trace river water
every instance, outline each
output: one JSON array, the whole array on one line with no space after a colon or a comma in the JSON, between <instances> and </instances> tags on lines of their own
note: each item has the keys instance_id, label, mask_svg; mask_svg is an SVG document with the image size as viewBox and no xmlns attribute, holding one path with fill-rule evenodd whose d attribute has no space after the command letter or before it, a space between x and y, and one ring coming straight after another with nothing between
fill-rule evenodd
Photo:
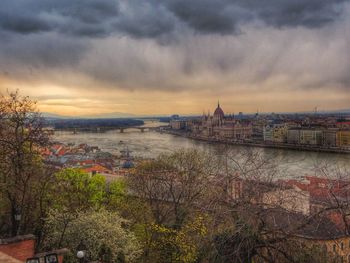
<instances>
[{"instance_id":1,"label":"river water","mask_svg":"<svg viewBox=\"0 0 350 263\"><path fill-rule=\"evenodd\" d=\"M121 133L117 130L108 131L103 133L93 133L89 132L73 134L72 132L56 132L54 136L54 140L66 143L73 143L77 144L84 143L98 147L113 154L120 154L120 151L128 148L134 156L149 158L154 158L163 153L170 153L178 149L185 148L194 148L209 152L213 155L219 156L222 153L224 146L219 144L212 144L163 133L158 133L154 131L146 131L142 133L138 130L129 129ZM330 169L339 168L343 172L350 172L350 154L339 154L331 153L298 151L281 149L260 148L230 145L225 147L232 151L232 155L241 153L248 149L258 152L262 158L275 161L279 164L279 169L283 177L293 177L305 175L313 175L317 167L327 165L331 167Z\"/></svg>"}]
</instances>

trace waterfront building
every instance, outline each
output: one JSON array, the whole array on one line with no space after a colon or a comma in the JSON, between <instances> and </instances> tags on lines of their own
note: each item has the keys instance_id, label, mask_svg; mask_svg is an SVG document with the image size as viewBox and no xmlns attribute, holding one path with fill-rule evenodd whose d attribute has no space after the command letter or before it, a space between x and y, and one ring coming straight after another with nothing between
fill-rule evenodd
<instances>
[{"instance_id":1,"label":"waterfront building","mask_svg":"<svg viewBox=\"0 0 350 263\"><path fill-rule=\"evenodd\" d=\"M260 118L256 120L252 123L252 139L256 141L263 141L264 139L264 129L267 125L268 123L269 122L265 119Z\"/></svg>"},{"instance_id":2,"label":"waterfront building","mask_svg":"<svg viewBox=\"0 0 350 263\"><path fill-rule=\"evenodd\" d=\"M228 139L230 138L234 138L235 134L235 130L234 126L218 126L213 128L213 134L214 134L219 138L224 138Z\"/></svg>"},{"instance_id":3,"label":"waterfront building","mask_svg":"<svg viewBox=\"0 0 350 263\"><path fill-rule=\"evenodd\" d=\"M284 123L276 125L275 125L273 133L273 141L279 143L283 143L287 141L287 133L290 126L288 123Z\"/></svg>"},{"instance_id":4,"label":"waterfront building","mask_svg":"<svg viewBox=\"0 0 350 263\"><path fill-rule=\"evenodd\" d=\"M247 115L239 114L235 116L232 114L225 114L219 102L214 112L206 114L205 113L200 117L181 119L172 119L169 126L176 134L180 134L199 139L206 140L219 141L231 143L254 143L262 145L265 144L269 146L273 145L279 147L286 143L285 147L299 147L302 149L314 149L334 151L349 151L350 147L350 130L347 125L350 121L339 121L336 116L331 116L297 115L299 114L292 115L288 114L284 115L276 114L269 115L265 114L257 115Z\"/></svg>"},{"instance_id":5,"label":"waterfront building","mask_svg":"<svg viewBox=\"0 0 350 263\"><path fill-rule=\"evenodd\" d=\"M226 139L234 141L241 141L246 140L251 138L252 134L252 127L251 122L242 120L236 120L233 114L225 115L219 103L218 104L213 115L207 114L203 114L200 122L192 121L188 124L191 128L192 133L196 134L202 137L211 138L222 139Z\"/></svg>"},{"instance_id":6,"label":"waterfront building","mask_svg":"<svg viewBox=\"0 0 350 263\"><path fill-rule=\"evenodd\" d=\"M337 143L337 133L338 129L328 129L323 131L323 145L325 146L332 147L336 147Z\"/></svg>"},{"instance_id":7,"label":"waterfront building","mask_svg":"<svg viewBox=\"0 0 350 263\"><path fill-rule=\"evenodd\" d=\"M180 130L185 128L186 126L186 121L182 120L177 120L177 119L175 120L171 120L170 123L170 127L175 130Z\"/></svg>"},{"instance_id":8,"label":"waterfront building","mask_svg":"<svg viewBox=\"0 0 350 263\"><path fill-rule=\"evenodd\" d=\"M342 121L338 121L336 124L337 127L341 129L350 129L350 120L344 120Z\"/></svg>"},{"instance_id":9,"label":"waterfront building","mask_svg":"<svg viewBox=\"0 0 350 263\"><path fill-rule=\"evenodd\" d=\"M263 140L266 142L273 142L273 134L274 130L272 126L269 125L269 126L264 127L263 130Z\"/></svg>"},{"instance_id":10,"label":"waterfront building","mask_svg":"<svg viewBox=\"0 0 350 263\"><path fill-rule=\"evenodd\" d=\"M317 129L311 129L292 128L287 131L287 143L293 144L312 145L322 145L324 139L323 138L323 130Z\"/></svg>"},{"instance_id":11,"label":"waterfront building","mask_svg":"<svg viewBox=\"0 0 350 263\"><path fill-rule=\"evenodd\" d=\"M239 122L235 124L233 128L234 130L234 140L238 141L245 140L249 140L252 136L252 127L251 123L247 122Z\"/></svg>"},{"instance_id":12,"label":"waterfront building","mask_svg":"<svg viewBox=\"0 0 350 263\"><path fill-rule=\"evenodd\" d=\"M323 132L322 130L312 129L301 129L300 132L300 144L309 145L320 145L322 144Z\"/></svg>"},{"instance_id":13,"label":"waterfront building","mask_svg":"<svg viewBox=\"0 0 350 263\"><path fill-rule=\"evenodd\" d=\"M342 130L337 132L337 146L345 148L350 148L350 130Z\"/></svg>"},{"instance_id":14,"label":"waterfront building","mask_svg":"<svg viewBox=\"0 0 350 263\"><path fill-rule=\"evenodd\" d=\"M299 144L300 142L300 129L294 128L293 129L289 129L287 132L287 143L292 144Z\"/></svg>"},{"instance_id":15,"label":"waterfront building","mask_svg":"<svg viewBox=\"0 0 350 263\"><path fill-rule=\"evenodd\" d=\"M266 126L264 129L264 141L267 142L283 143L287 141L287 134L289 126L287 123L283 123L281 124L277 124Z\"/></svg>"},{"instance_id":16,"label":"waterfront building","mask_svg":"<svg viewBox=\"0 0 350 263\"><path fill-rule=\"evenodd\" d=\"M197 119L190 119L186 121L186 128L185 126L186 131L188 131L195 135L199 134L201 131L201 125L202 123L200 119L196 118Z\"/></svg>"}]
</instances>

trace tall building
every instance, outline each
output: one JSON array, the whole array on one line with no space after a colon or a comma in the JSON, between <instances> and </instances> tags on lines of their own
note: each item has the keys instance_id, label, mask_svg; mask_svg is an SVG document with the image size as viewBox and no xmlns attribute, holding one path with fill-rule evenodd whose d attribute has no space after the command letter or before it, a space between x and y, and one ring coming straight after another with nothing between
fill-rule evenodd
<instances>
[{"instance_id":1,"label":"tall building","mask_svg":"<svg viewBox=\"0 0 350 263\"><path fill-rule=\"evenodd\" d=\"M226 115L221 107L219 101L218 104L212 116L209 112L208 115L204 114L201 119L201 123L198 127L197 132L198 135L210 138L224 138L230 140L240 140L238 141L245 140L251 138L252 132L252 126L250 122L245 122L234 118L234 115Z\"/></svg>"}]
</instances>

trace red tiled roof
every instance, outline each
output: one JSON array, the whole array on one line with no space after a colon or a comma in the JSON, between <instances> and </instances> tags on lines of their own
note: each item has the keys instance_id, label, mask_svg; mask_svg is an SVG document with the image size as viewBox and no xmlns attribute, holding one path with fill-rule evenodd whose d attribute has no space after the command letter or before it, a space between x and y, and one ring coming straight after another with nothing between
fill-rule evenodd
<instances>
[{"instance_id":1,"label":"red tiled roof","mask_svg":"<svg viewBox=\"0 0 350 263\"><path fill-rule=\"evenodd\" d=\"M61 148L57 153L58 156L62 156L62 155L66 154L67 150L65 148Z\"/></svg>"},{"instance_id":2,"label":"red tiled roof","mask_svg":"<svg viewBox=\"0 0 350 263\"><path fill-rule=\"evenodd\" d=\"M109 169L101 165L97 164L94 165L90 167L84 168L83 167L83 171L88 172L88 173L91 172L98 172L109 173L113 172Z\"/></svg>"},{"instance_id":3,"label":"red tiled roof","mask_svg":"<svg viewBox=\"0 0 350 263\"><path fill-rule=\"evenodd\" d=\"M339 211L329 211L326 216L335 224L336 224L337 228L341 230L345 230L345 226L344 219L342 215Z\"/></svg>"},{"instance_id":4,"label":"red tiled roof","mask_svg":"<svg viewBox=\"0 0 350 263\"><path fill-rule=\"evenodd\" d=\"M47 148L45 148L41 150L41 154L44 155L50 155L53 153Z\"/></svg>"},{"instance_id":5,"label":"red tiled roof","mask_svg":"<svg viewBox=\"0 0 350 263\"><path fill-rule=\"evenodd\" d=\"M337 180L319 177L311 176L305 176L306 182L292 179L285 181L280 181L282 184L290 186L295 186L302 190L310 193L310 197L314 199L318 199L335 198L331 196L334 195L337 197L350 197L350 189L347 188L350 186L350 182L342 180Z\"/></svg>"},{"instance_id":6,"label":"red tiled roof","mask_svg":"<svg viewBox=\"0 0 350 263\"><path fill-rule=\"evenodd\" d=\"M63 146L59 144L55 144L51 146L53 149L57 150L61 147Z\"/></svg>"}]
</instances>

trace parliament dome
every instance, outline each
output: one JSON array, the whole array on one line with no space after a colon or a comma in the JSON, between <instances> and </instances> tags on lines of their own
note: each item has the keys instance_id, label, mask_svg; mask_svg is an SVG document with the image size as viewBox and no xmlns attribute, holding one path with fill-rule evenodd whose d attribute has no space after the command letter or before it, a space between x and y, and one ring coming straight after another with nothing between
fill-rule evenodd
<instances>
[{"instance_id":1,"label":"parliament dome","mask_svg":"<svg viewBox=\"0 0 350 263\"><path fill-rule=\"evenodd\" d=\"M219 102L218 101L218 105L215 111L214 112L214 117L224 118L224 113L220 106Z\"/></svg>"}]
</instances>

